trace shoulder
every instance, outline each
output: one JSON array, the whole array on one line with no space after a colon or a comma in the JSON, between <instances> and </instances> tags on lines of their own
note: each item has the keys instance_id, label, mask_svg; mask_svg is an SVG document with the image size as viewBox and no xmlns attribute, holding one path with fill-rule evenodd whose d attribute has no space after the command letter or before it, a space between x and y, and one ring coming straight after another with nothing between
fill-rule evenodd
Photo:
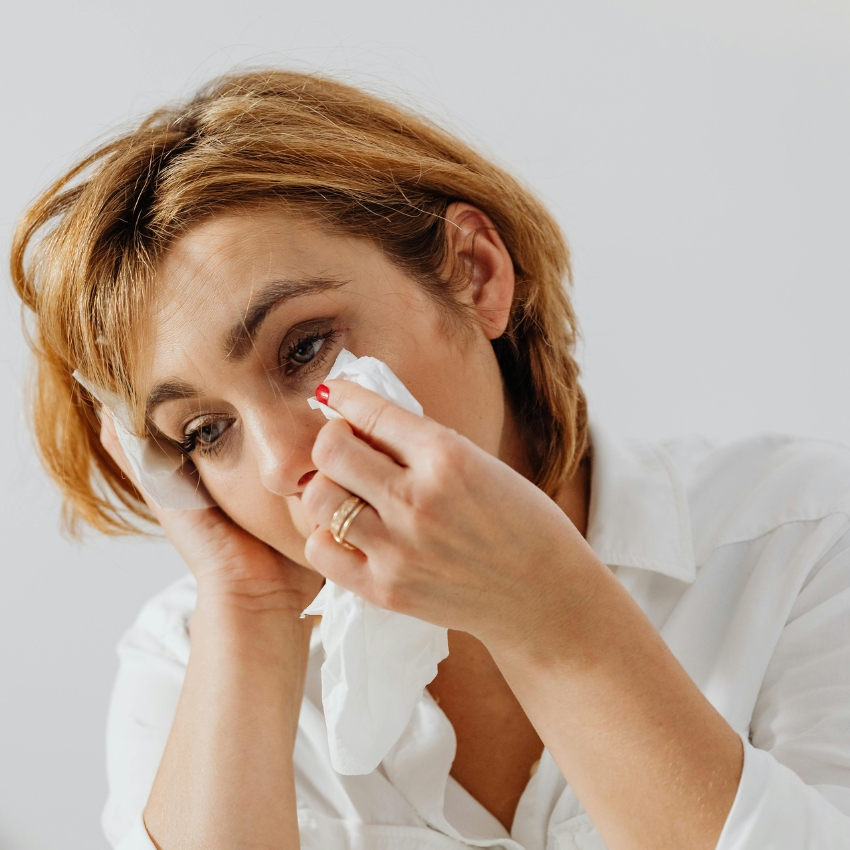
<instances>
[{"instance_id":1,"label":"shoulder","mask_svg":"<svg viewBox=\"0 0 850 850\"><path fill-rule=\"evenodd\" d=\"M189 649L189 625L197 597L197 585L193 575L187 574L158 593L144 604L131 627L123 636L118 646L119 656L137 652L159 655L167 655L184 666L188 663Z\"/></svg>"},{"instance_id":2,"label":"shoulder","mask_svg":"<svg viewBox=\"0 0 850 850\"><path fill-rule=\"evenodd\" d=\"M704 552L722 545L754 539L788 523L818 521L830 516L843 515L850 522L850 447L824 440L776 434L762 434L721 444L695 437L666 440L660 446L670 458L686 492L690 510L695 548Z\"/></svg>"}]
</instances>

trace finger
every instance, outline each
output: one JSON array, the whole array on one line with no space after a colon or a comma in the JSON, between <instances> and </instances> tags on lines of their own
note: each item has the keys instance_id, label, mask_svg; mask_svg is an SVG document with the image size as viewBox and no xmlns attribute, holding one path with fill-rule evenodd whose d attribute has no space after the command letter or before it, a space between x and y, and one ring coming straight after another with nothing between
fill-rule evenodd
<instances>
[{"instance_id":1,"label":"finger","mask_svg":"<svg viewBox=\"0 0 850 850\"><path fill-rule=\"evenodd\" d=\"M350 590L360 596L367 598L372 584L367 556L359 549L348 550L338 544L327 529L320 527L314 531L306 541L304 550L305 558L314 569L335 583Z\"/></svg>"},{"instance_id":2,"label":"finger","mask_svg":"<svg viewBox=\"0 0 850 850\"><path fill-rule=\"evenodd\" d=\"M302 504L305 510L314 523L329 530L335 513L352 494L319 471L310 481L302 494ZM368 504L358 512L345 534L344 540L363 552L370 553L381 543L387 540L386 529L378 514L372 506Z\"/></svg>"},{"instance_id":3,"label":"finger","mask_svg":"<svg viewBox=\"0 0 850 850\"><path fill-rule=\"evenodd\" d=\"M329 420L317 435L312 451L312 459L318 470L343 488L362 497L375 506L379 512L389 489L388 484L404 473L404 468L382 451L356 436L348 423L340 419Z\"/></svg>"},{"instance_id":4,"label":"finger","mask_svg":"<svg viewBox=\"0 0 850 850\"><path fill-rule=\"evenodd\" d=\"M435 423L409 411L350 380L327 380L324 385L329 389L328 406L340 413L353 428L356 434L403 465L410 465L411 458L430 440Z\"/></svg>"}]
</instances>

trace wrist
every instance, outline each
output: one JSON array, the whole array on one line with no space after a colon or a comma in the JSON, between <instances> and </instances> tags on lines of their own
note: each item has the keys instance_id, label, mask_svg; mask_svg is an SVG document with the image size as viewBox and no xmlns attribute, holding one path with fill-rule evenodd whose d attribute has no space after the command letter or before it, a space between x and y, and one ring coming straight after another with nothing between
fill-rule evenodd
<instances>
[{"instance_id":1,"label":"wrist","mask_svg":"<svg viewBox=\"0 0 850 850\"><path fill-rule=\"evenodd\" d=\"M493 620L486 636L480 636L494 658L505 664L520 668L546 670L554 667L577 666L597 663L600 654L607 651L610 624L635 607L635 603L606 565L591 552L579 561L549 566L541 570L547 580L535 586L527 601L520 605L513 599L512 606L502 617Z\"/></svg>"},{"instance_id":2,"label":"wrist","mask_svg":"<svg viewBox=\"0 0 850 850\"><path fill-rule=\"evenodd\" d=\"M239 691L255 692L255 696L266 690L279 695L274 699L292 724L293 736L296 729L308 660L314 617L300 618L300 611L287 606L254 608L245 605L244 600L220 593L199 596L190 624L191 646L190 667L194 663L195 669L206 670L223 686L228 683Z\"/></svg>"},{"instance_id":3,"label":"wrist","mask_svg":"<svg viewBox=\"0 0 850 850\"><path fill-rule=\"evenodd\" d=\"M281 616L294 615L299 619L301 613L313 600L321 588L324 580L321 575L299 568L305 575L299 576L297 581L290 575L287 580L235 577L229 574L211 573L198 578L198 605L202 604L214 610L277 614Z\"/></svg>"},{"instance_id":4,"label":"wrist","mask_svg":"<svg viewBox=\"0 0 850 850\"><path fill-rule=\"evenodd\" d=\"M301 606L288 598L278 599L275 594L259 597L224 591L220 588L199 590L198 598L191 620L190 627L193 649L199 639L227 646L238 654L244 653L250 660L258 660L261 654L284 655L300 654L308 646L314 622L312 617L301 618Z\"/></svg>"}]
</instances>

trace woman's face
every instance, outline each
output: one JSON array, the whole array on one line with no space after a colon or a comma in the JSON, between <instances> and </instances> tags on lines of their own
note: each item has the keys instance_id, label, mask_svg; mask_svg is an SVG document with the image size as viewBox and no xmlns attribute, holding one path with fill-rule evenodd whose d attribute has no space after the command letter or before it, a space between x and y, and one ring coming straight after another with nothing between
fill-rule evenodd
<instances>
[{"instance_id":1,"label":"woman's face","mask_svg":"<svg viewBox=\"0 0 850 850\"><path fill-rule=\"evenodd\" d=\"M488 451L518 466L515 431L504 401L502 381L490 340L501 332L492 304L480 295L494 274L490 241L505 249L497 236L489 237L483 253L488 268L473 272L468 301L474 310L483 305L490 310L483 327L450 332L440 308L368 241L328 232L307 220L272 209L254 213L220 215L192 229L171 248L161 266L141 371L152 424L170 439L184 445L212 496L231 518L254 535L302 565L304 542L312 529L302 510L300 496L314 469L310 450L326 418L307 404L342 348L384 360L424 407L424 414L460 432ZM474 208L455 203L449 210L461 230L479 228ZM507 270L494 269L504 287ZM473 271L474 259L457 255Z\"/></svg>"}]
</instances>

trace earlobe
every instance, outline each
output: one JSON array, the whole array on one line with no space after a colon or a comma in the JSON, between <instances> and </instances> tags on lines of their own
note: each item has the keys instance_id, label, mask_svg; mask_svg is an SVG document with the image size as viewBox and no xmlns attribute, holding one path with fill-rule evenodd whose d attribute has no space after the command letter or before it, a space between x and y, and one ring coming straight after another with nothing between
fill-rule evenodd
<instances>
[{"instance_id":1,"label":"earlobe","mask_svg":"<svg viewBox=\"0 0 850 850\"><path fill-rule=\"evenodd\" d=\"M514 292L515 278L512 258L494 225L487 215L475 206L464 202L457 202L448 207L446 214L450 254L463 270L469 284L463 297L478 316L480 326L489 339L495 339L503 334L509 321Z\"/></svg>"}]
</instances>

